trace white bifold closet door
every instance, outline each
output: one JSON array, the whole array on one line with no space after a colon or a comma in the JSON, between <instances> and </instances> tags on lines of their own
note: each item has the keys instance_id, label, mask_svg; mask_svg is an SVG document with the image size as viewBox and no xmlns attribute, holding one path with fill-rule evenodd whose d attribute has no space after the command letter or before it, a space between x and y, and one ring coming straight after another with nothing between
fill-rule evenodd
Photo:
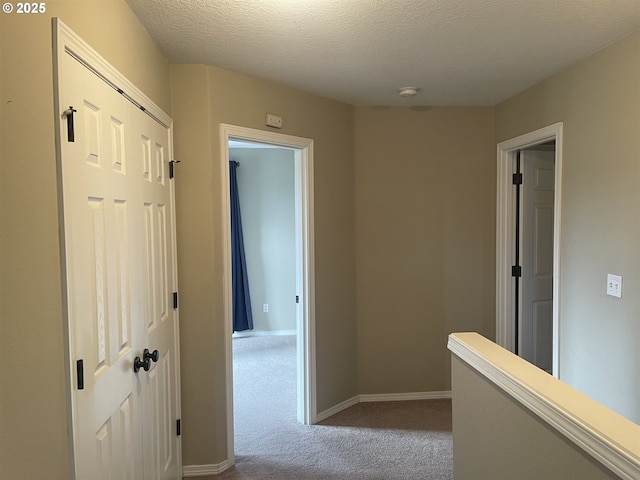
<instances>
[{"instance_id":1,"label":"white bifold closet door","mask_svg":"<svg viewBox=\"0 0 640 480\"><path fill-rule=\"evenodd\" d=\"M180 439L178 435L179 397L178 317L174 302L176 288L173 180L169 178L171 155L171 129L150 116L124 96L70 52L58 53L59 136L64 219L64 256L66 279L75 467L76 479L181 479Z\"/></svg>"}]
</instances>

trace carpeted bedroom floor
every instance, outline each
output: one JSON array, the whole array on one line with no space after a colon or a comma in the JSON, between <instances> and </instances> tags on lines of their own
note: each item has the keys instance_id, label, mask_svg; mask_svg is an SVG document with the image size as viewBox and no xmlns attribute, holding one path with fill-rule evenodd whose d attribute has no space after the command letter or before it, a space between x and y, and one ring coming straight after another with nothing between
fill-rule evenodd
<instances>
[{"instance_id":1,"label":"carpeted bedroom floor","mask_svg":"<svg viewBox=\"0 0 640 480\"><path fill-rule=\"evenodd\" d=\"M267 336L234 338L234 412L236 465L220 475L206 478L221 480L251 479L268 480L348 479L353 480L448 480L452 478L451 400L422 400L416 401L359 403L313 426L303 426L296 421L296 391L295 336Z\"/></svg>"}]
</instances>

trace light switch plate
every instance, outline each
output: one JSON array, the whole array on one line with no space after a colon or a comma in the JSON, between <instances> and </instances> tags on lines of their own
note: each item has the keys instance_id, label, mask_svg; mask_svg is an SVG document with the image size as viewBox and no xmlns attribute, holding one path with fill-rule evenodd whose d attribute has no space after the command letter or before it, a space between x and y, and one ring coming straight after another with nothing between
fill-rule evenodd
<instances>
[{"instance_id":1,"label":"light switch plate","mask_svg":"<svg viewBox=\"0 0 640 480\"><path fill-rule=\"evenodd\" d=\"M613 274L607 274L607 295L613 296L621 299L622 281L622 276L617 275Z\"/></svg>"}]
</instances>

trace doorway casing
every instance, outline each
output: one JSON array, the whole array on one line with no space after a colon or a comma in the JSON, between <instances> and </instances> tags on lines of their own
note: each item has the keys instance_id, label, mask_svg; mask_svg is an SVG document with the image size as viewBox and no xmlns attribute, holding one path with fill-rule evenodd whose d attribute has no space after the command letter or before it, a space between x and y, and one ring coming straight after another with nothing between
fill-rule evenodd
<instances>
[{"instance_id":1,"label":"doorway casing","mask_svg":"<svg viewBox=\"0 0 640 480\"><path fill-rule=\"evenodd\" d=\"M553 254L553 321L552 372L554 377L559 378L559 339L560 271L561 182L562 170L562 140L563 124L560 122L497 144L497 201L496 224L496 343L510 351L514 351L515 343L513 322L515 311L515 291L511 268L514 264L515 252L515 197L512 179L514 159L517 151L555 139L555 190L554 213Z\"/></svg>"},{"instance_id":2,"label":"doorway casing","mask_svg":"<svg viewBox=\"0 0 640 480\"><path fill-rule=\"evenodd\" d=\"M232 322L230 201L229 182L224 180L229 178L229 140L237 140L274 145L294 150L296 248L296 293L292 292L292 302L298 296L296 328L298 340L297 345L297 418L300 423L307 425L315 423L316 419L315 311L314 266L314 251L313 184L313 140L305 138L220 123L222 184L221 198L225 219L223 225L224 279L225 349L226 367L227 417L227 453L229 466L234 463L233 389Z\"/></svg>"}]
</instances>

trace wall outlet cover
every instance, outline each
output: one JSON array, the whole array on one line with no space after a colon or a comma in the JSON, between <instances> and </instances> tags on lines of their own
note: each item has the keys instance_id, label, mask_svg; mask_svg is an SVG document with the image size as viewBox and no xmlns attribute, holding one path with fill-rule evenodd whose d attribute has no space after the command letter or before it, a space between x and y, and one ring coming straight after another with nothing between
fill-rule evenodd
<instances>
[{"instance_id":1,"label":"wall outlet cover","mask_svg":"<svg viewBox=\"0 0 640 480\"><path fill-rule=\"evenodd\" d=\"M622 276L613 274L607 274L607 295L613 296L621 299L622 281Z\"/></svg>"}]
</instances>

